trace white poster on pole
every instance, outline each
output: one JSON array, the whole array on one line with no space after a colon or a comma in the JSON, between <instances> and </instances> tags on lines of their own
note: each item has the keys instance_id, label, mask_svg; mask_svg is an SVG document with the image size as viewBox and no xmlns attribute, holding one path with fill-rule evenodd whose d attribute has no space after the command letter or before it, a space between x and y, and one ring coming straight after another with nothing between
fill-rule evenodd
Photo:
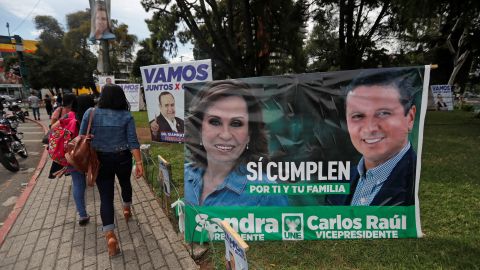
<instances>
[{"instance_id":1,"label":"white poster on pole","mask_svg":"<svg viewBox=\"0 0 480 270\"><path fill-rule=\"evenodd\" d=\"M130 105L130 111L139 111L139 107L140 89L140 84L118 84L123 90L128 101Z\"/></svg>"},{"instance_id":2,"label":"white poster on pole","mask_svg":"<svg viewBox=\"0 0 480 270\"><path fill-rule=\"evenodd\" d=\"M211 59L204 60L140 67L141 72L147 108L149 122L153 141L170 142L184 142L184 94L183 83L206 82L212 80L212 72Z\"/></svg>"},{"instance_id":3,"label":"white poster on pole","mask_svg":"<svg viewBox=\"0 0 480 270\"><path fill-rule=\"evenodd\" d=\"M431 89L434 100L434 103L437 110L452 111L453 109L453 102L452 89L450 85L431 85Z\"/></svg>"},{"instance_id":4,"label":"white poster on pole","mask_svg":"<svg viewBox=\"0 0 480 270\"><path fill-rule=\"evenodd\" d=\"M109 84L115 84L115 79L114 75L104 75L106 76L99 75L98 77L98 81L99 91L101 92L102 89L104 85Z\"/></svg>"}]
</instances>

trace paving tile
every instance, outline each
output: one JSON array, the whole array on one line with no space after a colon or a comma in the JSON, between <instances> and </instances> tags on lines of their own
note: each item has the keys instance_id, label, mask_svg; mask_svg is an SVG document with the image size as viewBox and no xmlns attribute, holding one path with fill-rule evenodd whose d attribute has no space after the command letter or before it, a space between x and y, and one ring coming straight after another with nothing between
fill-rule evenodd
<instances>
[{"instance_id":1,"label":"paving tile","mask_svg":"<svg viewBox=\"0 0 480 270\"><path fill-rule=\"evenodd\" d=\"M71 181L68 177L53 181L47 179L48 170L43 170L38 180L24 207L0 249L0 267L8 269L160 269L198 269L195 262L191 259L165 214L147 184L142 181L132 181L133 189L133 217L128 223L123 219L120 189L117 182L115 190L115 221L117 225L116 231L121 249L121 254L112 258L108 256L99 210L100 206L100 200L97 188L87 188L86 193L87 210L91 217L91 223L84 227L80 227L77 223L77 214L71 191ZM46 167L51 167L48 161Z\"/></svg>"}]
</instances>

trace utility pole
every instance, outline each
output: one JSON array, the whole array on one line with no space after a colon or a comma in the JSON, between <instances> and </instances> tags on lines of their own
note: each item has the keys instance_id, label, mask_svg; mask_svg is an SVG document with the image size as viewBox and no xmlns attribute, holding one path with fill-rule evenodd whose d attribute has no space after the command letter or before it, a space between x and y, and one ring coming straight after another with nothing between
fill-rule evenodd
<instances>
[{"instance_id":1,"label":"utility pole","mask_svg":"<svg viewBox=\"0 0 480 270\"><path fill-rule=\"evenodd\" d=\"M11 37L9 28L9 24L7 21L6 25L8 33L9 38L10 37L10 35Z\"/></svg>"},{"instance_id":2,"label":"utility pole","mask_svg":"<svg viewBox=\"0 0 480 270\"><path fill-rule=\"evenodd\" d=\"M101 40L100 43L102 49L102 53L103 71L104 75L110 75L111 72L110 67L109 48L108 40Z\"/></svg>"}]
</instances>

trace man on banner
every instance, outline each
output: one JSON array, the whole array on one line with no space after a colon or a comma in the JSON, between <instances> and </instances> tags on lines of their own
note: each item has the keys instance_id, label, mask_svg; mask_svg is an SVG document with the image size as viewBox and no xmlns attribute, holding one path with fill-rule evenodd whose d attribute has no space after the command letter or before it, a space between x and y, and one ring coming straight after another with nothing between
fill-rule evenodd
<instances>
[{"instance_id":1,"label":"man on banner","mask_svg":"<svg viewBox=\"0 0 480 270\"><path fill-rule=\"evenodd\" d=\"M159 98L158 96L159 101L160 115L150 122L150 126L152 137L154 141L162 141L161 134L167 132L184 133L184 121L178 117L175 116L175 98L169 91L165 91L160 93Z\"/></svg>"},{"instance_id":2,"label":"man on banner","mask_svg":"<svg viewBox=\"0 0 480 270\"><path fill-rule=\"evenodd\" d=\"M346 195L333 195L327 196L327 203L334 205L373 206L402 206L415 205L415 188L416 154L409 141L408 136L413 128L416 111L416 107L413 102L413 87L417 74L393 70L394 71L371 71L362 74L348 85L346 101L346 114L348 130L353 145L363 156L356 167L352 167L351 178L351 193Z\"/></svg>"}]
</instances>

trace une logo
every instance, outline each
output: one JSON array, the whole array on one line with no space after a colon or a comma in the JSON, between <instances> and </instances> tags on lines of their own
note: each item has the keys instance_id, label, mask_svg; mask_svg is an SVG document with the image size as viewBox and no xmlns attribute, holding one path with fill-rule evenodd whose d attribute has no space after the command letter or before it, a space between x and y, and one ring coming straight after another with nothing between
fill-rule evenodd
<instances>
[{"instance_id":1,"label":"une logo","mask_svg":"<svg viewBox=\"0 0 480 270\"><path fill-rule=\"evenodd\" d=\"M286 213L282 214L282 239L285 240L303 240L304 238L303 225L303 214L292 213L292 214L291 214Z\"/></svg>"}]
</instances>

